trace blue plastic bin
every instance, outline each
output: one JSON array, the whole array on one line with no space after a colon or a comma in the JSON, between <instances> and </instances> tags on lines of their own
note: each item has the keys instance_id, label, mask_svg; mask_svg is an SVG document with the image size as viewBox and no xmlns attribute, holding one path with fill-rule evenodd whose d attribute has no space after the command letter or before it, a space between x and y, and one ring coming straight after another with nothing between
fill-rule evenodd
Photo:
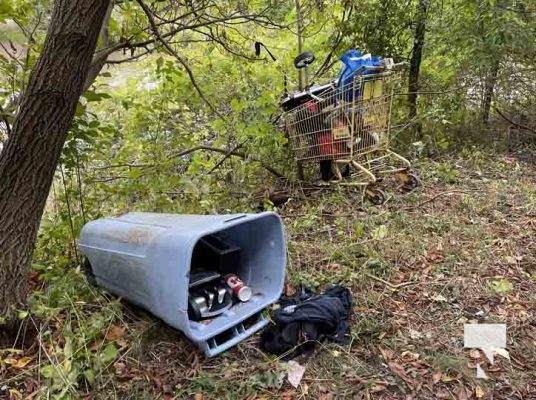
<instances>
[{"instance_id":1,"label":"blue plastic bin","mask_svg":"<svg viewBox=\"0 0 536 400\"><path fill-rule=\"evenodd\" d=\"M283 290L286 262L286 247L282 222L277 214L269 212L257 214L217 215L180 215L133 212L118 217L102 219L90 222L83 227L80 235L79 246L88 259L98 285L146 309L173 327L180 330L200 347L210 357L219 354L265 326L268 322L261 312L268 306L278 300ZM196 322L188 319L188 289L191 260L194 247L201 238L210 234L221 234L241 249L240 262L235 272L254 292L249 302L239 303L212 320Z\"/></svg>"}]
</instances>

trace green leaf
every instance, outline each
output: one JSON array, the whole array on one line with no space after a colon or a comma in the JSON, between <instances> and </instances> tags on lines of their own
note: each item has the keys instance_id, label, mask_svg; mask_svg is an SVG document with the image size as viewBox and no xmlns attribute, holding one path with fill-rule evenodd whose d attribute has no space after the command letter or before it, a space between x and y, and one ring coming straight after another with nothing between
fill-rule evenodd
<instances>
[{"instance_id":1,"label":"green leaf","mask_svg":"<svg viewBox=\"0 0 536 400\"><path fill-rule=\"evenodd\" d=\"M373 231L372 234L373 238L377 240L380 240L386 237L388 232L387 228L385 225L381 225Z\"/></svg>"},{"instance_id":2,"label":"green leaf","mask_svg":"<svg viewBox=\"0 0 536 400\"><path fill-rule=\"evenodd\" d=\"M55 372L55 366L53 365L48 365L42 368L41 369L41 375L46 378L51 379Z\"/></svg>"},{"instance_id":3,"label":"green leaf","mask_svg":"<svg viewBox=\"0 0 536 400\"><path fill-rule=\"evenodd\" d=\"M18 319L22 320L28 317L29 314L28 311L23 310L25 311L20 311L18 314Z\"/></svg>"},{"instance_id":4,"label":"green leaf","mask_svg":"<svg viewBox=\"0 0 536 400\"><path fill-rule=\"evenodd\" d=\"M83 96L88 102L92 102L99 101L106 98L111 98L111 96L109 94L105 93L97 93L93 91L86 91Z\"/></svg>"},{"instance_id":5,"label":"green leaf","mask_svg":"<svg viewBox=\"0 0 536 400\"><path fill-rule=\"evenodd\" d=\"M104 364L108 364L115 360L118 354L118 352L114 344L111 343L106 346L104 350L101 354L101 359Z\"/></svg>"},{"instance_id":6,"label":"green leaf","mask_svg":"<svg viewBox=\"0 0 536 400\"><path fill-rule=\"evenodd\" d=\"M76 109L75 115L77 116L81 116L81 115L85 114L86 108L87 107L80 103L78 103Z\"/></svg>"},{"instance_id":7,"label":"green leaf","mask_svg":"<svg viewBox=\"0 0 536 400\"><path fill-rule=\"evenodd\" d=\"M71 358L73 354L72 341L70 337L68 337L67 336L66 341L64 348L64 353L65 357L70 358Z\"/></svg>"},{"instance_id":8,"label":"green leaf","mask_svg":"<svg viewBox=\"0 0 536 400\"><path fill-rule=\"evenodd\" d=\"M161 70L159 69L162 67L163 63L163 57L159 57L156 61L157 70Z\"/></svg>"},{"instance_id":9,"label":"green leaf","mask_svg":"<svg viewBox=\"0 0 536 400\"><path fill-rule=\"evenodd\" d=\"M494 280L491 282L493 290L497 293L500 294L506 294L510 293L513 289L513 283L506 279L497 279L499 280Z\"/></svg>"},{"instance_id":10,"label":"green leaf","mask_svg":"<svg viewBox=\"0 0 536 400\"><path fill-rule=\"evenodd\" d=\"M91 369L86 369L83 374L87 381L88 381L89 385L93 387L95 384L95 372Z\"/></svg>"}]
</instances>

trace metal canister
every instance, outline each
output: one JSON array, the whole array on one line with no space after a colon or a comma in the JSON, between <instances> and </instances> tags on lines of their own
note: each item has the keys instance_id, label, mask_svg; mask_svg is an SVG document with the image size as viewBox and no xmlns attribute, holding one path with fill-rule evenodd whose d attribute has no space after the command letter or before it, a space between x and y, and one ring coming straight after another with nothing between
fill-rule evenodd
<instances>
[{"instance_id":1,"label":"metal canister","mask_svg":"<svg viewBox=\"0 0 536 400\"><path fill-rule=\"evenodd\" d=\"M233 274L229 274L224 277L225 284L231 289L233 296L237 297L240 301L245 302L249 300L252 296L252 292L251 288L246 285L237 275Z\"/></svg>"}]
</instances>

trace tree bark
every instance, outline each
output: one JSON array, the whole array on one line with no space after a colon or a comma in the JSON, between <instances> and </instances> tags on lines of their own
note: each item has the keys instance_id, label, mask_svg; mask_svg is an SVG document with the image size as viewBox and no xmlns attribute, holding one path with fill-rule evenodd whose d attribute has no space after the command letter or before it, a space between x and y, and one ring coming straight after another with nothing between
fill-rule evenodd
<instances>
[{"instance_id":1,"label":"tree bark","mask_svg":"<svg viewBox=\"0 0 536 400\"><path fill-rule=\"evenodd\" d=\"M494 61L485 79L481 111L481 119L484 125L489 122L491 105L496 84L500 65L499 59L497 57Z\"/></svg>"},{"instance_id":2,"label":"tree bark","mask_svg":"<svg viewBox=\"0 0 536 400\"><path fill-rule=\"evenodd\" d=\"M424 44L426 28L427 11L429 3L429 0L419 0L413 48L410 62L409 81L408 89L409 93L408 99L409 101L409 117L413 118L417 116L417 103L419 87L419 78L422 59L422 55ZM419 136L421 133L420 124L417 124L419 133Z\"/></svg>"},{"instance_id":3,"label":"tree bark","mask_svg":"<svg viewBox=\"0 0 536 400\"><path fill-rule=\"evenodd\" d=\"M56 0L44 47L32 72L10 135L0 156L0 315L9 321L13 316L13 306L25 303L27 292L27 272L29 268L40 221L49 191L66 137L70 128L97 42L97 38L110 0Z\"/></svg>"}]
</instances>

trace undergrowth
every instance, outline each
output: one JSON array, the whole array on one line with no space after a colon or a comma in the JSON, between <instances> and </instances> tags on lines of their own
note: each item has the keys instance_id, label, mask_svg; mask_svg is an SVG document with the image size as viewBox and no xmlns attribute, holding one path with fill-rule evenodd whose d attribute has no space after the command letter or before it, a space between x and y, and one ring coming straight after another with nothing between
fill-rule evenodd
<instances>
[{"instance_id":1,"label":"undergrowth","mask_svg":"<svg viewBox=\"0 0 536 400\"><path fill-rule=\"evenodd\" d=\"M293 388L286 379L287 364L260 351L257 337L252 337L220 356L208 359L179 333L140 310L91 286L73 265L74 254L67 238L60 257L70 254L71 263L36 262L31 276L33 289L28 310L20 310L20 333L13 348L0 349L0 393L8 398L101 399L155 398L236 399L360 398L385 399L487 398L501 399L526 398L535 392L534 321L536 275L532 253L536 204L535 166L512 157L494 157L476 151L437 160L424 160L415 165L424 185L412 194L401 194L392 180L387 203L379 208L362 203L357 190L343 187L325 189L303 198L296 191L287 204L278 209L285 223L289 255L286 291L290 295L302 285L319 291L332 282L350 286L355 300L351 346L321 344L306 365L306 371L299 388ZM507 323L509 360L497 355L493 366L478 351L463 348L463 323ZM476 380L477 361L490 377L488 381ZM41 247L36 255L48 253Z\"/></svg>"}]
</instances>

